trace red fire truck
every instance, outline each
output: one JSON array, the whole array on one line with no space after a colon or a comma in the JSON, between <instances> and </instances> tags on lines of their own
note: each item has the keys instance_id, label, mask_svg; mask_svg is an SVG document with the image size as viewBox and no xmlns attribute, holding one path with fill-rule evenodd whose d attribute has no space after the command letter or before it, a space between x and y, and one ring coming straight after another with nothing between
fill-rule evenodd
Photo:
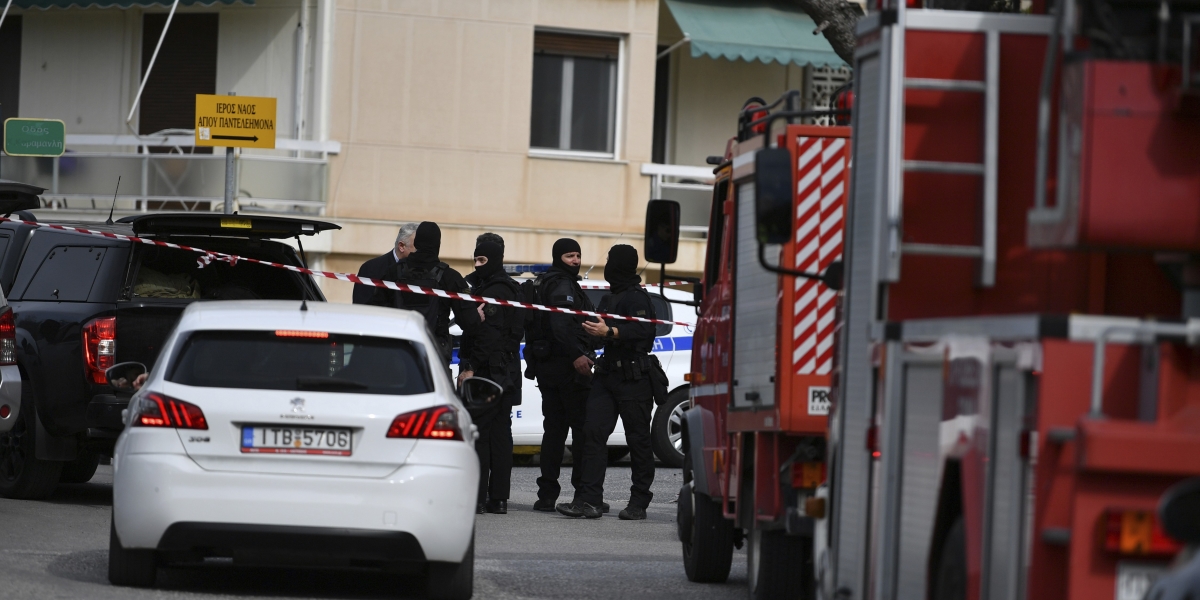
<instances>
[{"instance_id":1,"label":"red fire truck","mask_svg":"<svg viewBox=\"0 0 1200 600\"><path fill-rule=\"evenodd\" d=\"M781 206L796 216L796 190L802 180L792 163L780 169L776 145L791 149L795 132L778 127L734 144L712 227L733 226L733 235L710 243L702 309L707 329L697 331L694 376L719 378L693 382L693 408L686 412L688 484L681 496L680 532L691 579L720 579L729 562L716 548L750 538L750 581L754 595L815 563L817 593L823 598L1042 599L1140 599L1179 547L1156 523L1155 506L1165 488L1200 471L1200 84L1196 74L1195 17L1177 14L1179 3L1060 2L1051 9L1035 0L1030 14L918 9L905 2L879 4L858 24L850 185L845 212L844 286L836 304L830 415L826 432L805 429L796 418L803 403L788 365L787 292L805 281L771 273ZM827 492L804 487L811 457L826 462ZM784 269L814 269L789 263L796 249L789 238L780 256ZM777 597L805 597L807 581L783 589ZM763 328L773 310L779 329Z\"/></svg>"},{"instance_id":2,"label":"red fire truck","mask_svg":"<svg viewBox=\"0 0 1200 600\"><path fill-rule=\"evenodd\" d=\"M691 407L683 414L684 480L677 517L687 575L692 581L721 582L728 578L734 547L747 548L753 598L809 597L813 588L813 541L816 521L810 503L825 478L827 420L834 347L836 268L829 267L841 260L843 222L849 179L849 128L791 124L813 113L794 108L799 95L791 92L769 106L752 105L741 113L738 132L716 170L704 277L695 289L701 313L694 336L690 380ZM673 263L678 233L679 206L672 201L654 200L647 211L646 256L650 262ZM779 173L770 192L787 199L778 215L755 215L755 164L768 164ZM761 249L757 229L764 220L774 224L774 242Z\"/></svg>"}]
</instances>

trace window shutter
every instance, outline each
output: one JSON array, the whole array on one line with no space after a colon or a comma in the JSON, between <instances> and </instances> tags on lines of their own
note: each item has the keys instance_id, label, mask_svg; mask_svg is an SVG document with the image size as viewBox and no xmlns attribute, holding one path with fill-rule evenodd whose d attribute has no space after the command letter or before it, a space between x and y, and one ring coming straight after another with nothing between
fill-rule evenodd
<instances>
[{"instance_id":1,"label":"window shutter","mask_svg":"<svg viewBox=\"0 0 1200 600\"><path fill-rule=\"evenodd\" d=\"M218 14L214 13L175 14L144 91L139 110L139 133L144 135L170 128L190 129L195 125L195 94L215 94L218 32ZM142 73L144 74L166 21L167 14L153 13L144 15L142 47Z\"/></svg>"},{"instance_id":2,"label":"window shutter","mask_svg":"<svg viewBox=\"0 0 1200 600\"><path fill-rule=\"evenodd\" d=\"M617 59L619 50L619 39L614 37L591 36L568 34L552 32L535 32L534 49L535 53L580 57L611 59Z\"/></svg>"}]
</instances>

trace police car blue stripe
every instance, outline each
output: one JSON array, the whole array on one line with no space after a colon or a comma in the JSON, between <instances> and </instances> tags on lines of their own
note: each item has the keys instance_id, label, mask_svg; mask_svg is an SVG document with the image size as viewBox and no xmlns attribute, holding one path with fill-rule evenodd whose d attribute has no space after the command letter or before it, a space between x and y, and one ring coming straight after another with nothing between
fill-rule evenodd
<instances>
[{"instance_id":1,"label":"police car blue stripe","mask_svg":"<svg viewBox=\"0 0 1200 600\"><path fill-rule=\"evenodd\" d=\"M664 336L655 338L655 342L652 352L679 352L692 350L692 336ZM458 364L459 360L457 347L452 351L452 359L451 364ZM522 358L525 347L523 343L521 346Z\"/></svg>"}]
</instances>

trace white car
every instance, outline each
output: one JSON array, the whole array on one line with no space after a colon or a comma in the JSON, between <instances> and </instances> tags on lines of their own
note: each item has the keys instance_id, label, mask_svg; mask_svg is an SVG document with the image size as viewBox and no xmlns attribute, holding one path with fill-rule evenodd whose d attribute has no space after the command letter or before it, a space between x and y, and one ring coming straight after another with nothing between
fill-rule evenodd
<instances>
[{"instance_id":1,"label":"white car","mask_svg":"<svg viewBox=\"0 0 1200 600\"><path fill-rule=\"evenodd\" d=\"M670 394L668 402L655 408L652 420L651 437L655 456L667 466L680 467L683 461L681 430L682 412L688 407L689 387L684 375L691 370L691 348L697 315L695 307L670 302L666 299L680 302L693 300L693 294L668 287L660 294L657 285L648 288L658 319L687 323L687 326L658 324L653 352L659 359L668 377ZM540 448L544 431L540 392L535 381L524 379L522 389L522 404L513 408L512 414L514 446L518 453ZM616 428L609 438L610 459L617 459L627 453L627 443L622 421L618 420ZM608 283L602 280L582 280L581 285L597 307L601 298L608 294ZM506 270L521 272L544 265L506 265ZM572 442L568 433L567 446ZM522 360L522 373L526 365Z\"/></svg>"},{"instance_id":2,"label":"white car","mask_svg":"<svg viewBox=\"0 0 1200 600\"><path fill-rule=\"evenodd\" d=\"M195 302L184 311L148 378L131 400L115 450L109 578L116 585L153 586L157 566L181 563L308 565L396 570L426 575L431 598L469 598L472 593L475 510L480 471L473 445L475 429L445 369L429 359L433 345L420 314L377 307L288 301ZM111 368L109 378L118 388L124 381L120 368L137 363L126 363Z\"/></svg>"}]
</instances>

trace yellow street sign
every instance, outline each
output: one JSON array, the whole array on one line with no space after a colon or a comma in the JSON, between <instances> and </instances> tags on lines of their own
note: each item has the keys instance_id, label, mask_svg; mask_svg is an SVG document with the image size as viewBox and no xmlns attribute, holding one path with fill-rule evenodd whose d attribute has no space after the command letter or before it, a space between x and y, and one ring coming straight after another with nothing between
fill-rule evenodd
<instances>
[{"instance_id":1,"label":"yellow street sign","mask_svg":"<svg viewBox=\"0 0 1200 600\"><path fill-rule=\"evenodd\" d=\"M228 96L197 94L195 105L195 142L196 146L261 148L274 149L276 141L276 99L265 97Z\"/></svg>"}]
</instances>

